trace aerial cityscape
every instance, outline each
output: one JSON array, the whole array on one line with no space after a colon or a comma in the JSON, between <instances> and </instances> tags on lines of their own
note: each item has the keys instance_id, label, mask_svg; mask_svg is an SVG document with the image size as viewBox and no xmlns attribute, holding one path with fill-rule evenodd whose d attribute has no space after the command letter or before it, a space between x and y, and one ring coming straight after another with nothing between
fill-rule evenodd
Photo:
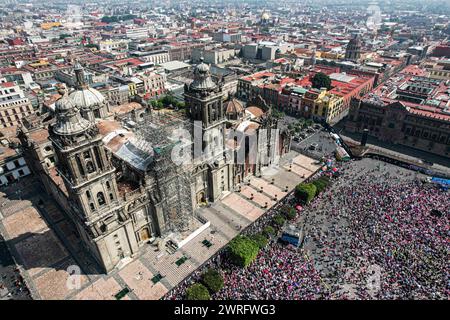
<instances>
[{"instance_id":1,"label":"aerial cityscape","mask_svg":"<svg viewBox=\"0 0 450 320\"><path fill-rule=\"evenodd\" d=\"M450 1L440 0L295 0L204 0L70 1L0 0L0 300L160 300L162 304L170 300L448 300L450 296L449 248L450 188Z\"/></svg>"}]
</instances>

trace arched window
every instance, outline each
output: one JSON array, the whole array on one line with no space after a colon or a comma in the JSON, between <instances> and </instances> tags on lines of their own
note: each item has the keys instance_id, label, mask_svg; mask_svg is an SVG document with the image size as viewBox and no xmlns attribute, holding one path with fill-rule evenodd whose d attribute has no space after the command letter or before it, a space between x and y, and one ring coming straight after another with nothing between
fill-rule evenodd
<instances>
[{"instance_id":1,"label":"arched window","mask_svg":"<svg viewBox=\"0 0 450 320\"><path fill-rule=\"evenodd\" d=\"M109 181L106 181L106 186L109 191L111 188Z\"/></svg>"},{"instance_id":2,"label":"arched window","mask_svg":"<svg viewBox=\"0 0 450 320\"><path fill-rule=\"evenodd\" d=\"M98 192L97 195L97 201L100 207L101 206L106 204L105 198L103 192Z\"/></svg>"},{"instance_id":3,"label":"arched window","mask_svg":"<svg viewBox=\"0 0 450 320\"><path fill-rule=\"evenodd\" d=\"M91 195L89 191L86 191L86 196L89 201L91 199Z\"/></svg>"},{"instance_id":4,"label":"arched window","mask_svg":"<svg viewBox=\"0 0 450 320\"><path fill-rule=\"evenodd\" d=\"M91 211L95 211L95 207L93 203L90 203L90 207Z\"/></svg>"},{"instance_id":5,"label":"arched window","mask_svg":"<svg viewBox=\"0 0 450 320\"><path fill-rule=\"evenodd\" d=\"M114 199L114 197L112 193L110 193L109 196L111 201L115 200Z\"/></svg>"},{"instance_id":6,"label":"arched window","mask_svg":"<svg viewBox=\"0 0 450 320\"><path fill-rule=\"evenodd\" d=\"M88 160L87 162L86 160L86 168L88 173L93 173L95 171L94 166L92 161Z\"/></svg>"}]
</instances>

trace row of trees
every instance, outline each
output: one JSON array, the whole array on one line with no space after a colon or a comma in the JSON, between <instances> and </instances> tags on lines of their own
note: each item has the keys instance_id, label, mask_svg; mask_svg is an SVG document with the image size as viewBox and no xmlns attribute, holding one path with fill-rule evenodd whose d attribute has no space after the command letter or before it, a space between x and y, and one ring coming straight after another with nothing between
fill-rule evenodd
<instances>
[{"instance_id":1,"label":"row of trees","mask_svg":"<svg viewBox=\"0 0 450 320\"><path fill-rule=\"evenodd\" d=\"M331 181L330 177L324 175L309 183L301 183L297 186L295 190L295 197L304 203L307 204L317 195L322 192L330 185Z\"/></svg>"},{"instance_id":2,"label":"row of trees","mask_svg":"<svg viewBox=\"0 0 450 320\"><path fill-rule=\"evenodd\" d=\"M194 284L189 287L186 291L186 298L189 300L210 300L210 295L215 293L219 291L223 288L224 284L224 280L222 274L218 271L214 269L209 268L203 274L200 282Z\"/></svg>"},{"instance_id":3,"label":"row of trees","mask_svg":"<svg viewBox=\"0 0 450 320\"><path fill-rule=\"evenodd\" d=\"M264 228L262 232L257 233L250 236L238 236L231 241L228 246L228 256L231 262L240 267L246 267L251 263L252 263L257 256L260 250L264 248L272 237L274 237L283 226L287 220L293 220L297 217L297 213L296 209L290 206L283 206L279 213L273 216L270 224Z\"/></svg>"},{"instance_id":4,"label":"row of trees","mask_svg":"<svg viewBox=\"0 0 450 320\"><path fill-rule=\"evenodd\" d=\"M106 16L102 17L101 21L105 23L114 23L122 21L131 20L137 18L137 15L127 14L125 15Z\"/></svg>"}]
</instances>

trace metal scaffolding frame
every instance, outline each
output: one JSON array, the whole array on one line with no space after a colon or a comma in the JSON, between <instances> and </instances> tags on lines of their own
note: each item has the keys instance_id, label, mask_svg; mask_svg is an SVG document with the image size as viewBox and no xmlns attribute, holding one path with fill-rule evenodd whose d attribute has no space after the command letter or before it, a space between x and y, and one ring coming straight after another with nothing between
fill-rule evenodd
<instances>
[{"instance_id":1,"label":"metal scaffolding frame","mask_svg":"<svg viewBox=\"0 0 450 320\"><path fill-rule=\"evenodd\" d=\"M188 230L191 221L194 217L192 205L191 186L191 168L187 165L178 165L172 161L172 150L175 145L180 142L174 141L169 138L173 130L181 128L191 132L192 123L187 119L164 112L153 111L146 115L141 123L136 126L135 133L139 140L146 141L151 144L154 152L154 160L152 166L155 176L155 180L161 196L161 200L165 218L168 219L169 229L173 232L183 232Z\"/></svg>"}]
</instances>

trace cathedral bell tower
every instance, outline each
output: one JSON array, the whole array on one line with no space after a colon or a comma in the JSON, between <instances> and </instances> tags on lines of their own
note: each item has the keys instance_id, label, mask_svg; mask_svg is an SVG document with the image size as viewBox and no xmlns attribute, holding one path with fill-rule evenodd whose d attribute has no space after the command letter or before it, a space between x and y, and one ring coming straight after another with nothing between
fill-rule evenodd
<instances>
[{"instance_id":1,"label":"cathedral bell tower","mask_svg":"<svg viewBox=\"0 0 450 320\"><path fill-rule=\"evenodd\" d=\"M211 78L209 65L202 62L194 69L194 81L189 85L185 85L184 95L189 117L193 123L193 136L194 144L193 157L195 168L192 174L193 180L193 191L191 199L195 199L193 206L194 208L208 201L214 201L218 200L224 191L229 191L232 187L230 178L232 174L232 169L231 164L227 163L225 144L225 130L226 120L225 111L223 105L223 93L221 84L216 84Z\"/></svg>"},{"instance_id":2,"label":"cathedral bell tower","mask_svg":"<svg viewBox=\"0 0 450 320\"><path fill-rule=\"evenodd\" d=\"M210 69L208 65L204 63L202 58L200 64L195 67L194 74L194 80L190 85L186 85L184 95L188 111L188 115L194 124L194 147L200 143L200 137L198 133L201 133L201 142L203 154L203 159L214 158L223 155L224 147L224 140L226 118L223 106L223 94L221 85L216 84L211 78ZM194 159L198 159L199 155L194 149Z\"/></svg>"},{"instance_id":3,"label":"cathedral bell tower","mask_svg":"<svg viewBox=\"0 0 450 320\"><path fill-rule=\"evenodd\" d=\"M86 82L84 69L83 68L79 62L78 61L75 63L74 70L76 81L77 89L81 90L84 89L88 88L88 86Z\"/></svg>"},{"instance_id":4,"label":"cathedral bell tower","mask_svg":"<svg viewBox=\"0 0 450 320\"><path fill-rule=\"evenodd\" d=\"M120 249L114 253L114 248L110 249L103 239L127 222L117 209L120 203L118 190L115 175L115 169L112 165L104 147L102 138L95 123L83 118L77 108L64 90L62 98L57 101L55 106L56 122L49 130L50 137L59 160L57 170L65 185L67 199L70 209L68 213L75 224L87 248L104 268L108 271L122 258L133 253L129 243L122 244L119 237L117 241Z\"/></svg>"}]
</instances>

